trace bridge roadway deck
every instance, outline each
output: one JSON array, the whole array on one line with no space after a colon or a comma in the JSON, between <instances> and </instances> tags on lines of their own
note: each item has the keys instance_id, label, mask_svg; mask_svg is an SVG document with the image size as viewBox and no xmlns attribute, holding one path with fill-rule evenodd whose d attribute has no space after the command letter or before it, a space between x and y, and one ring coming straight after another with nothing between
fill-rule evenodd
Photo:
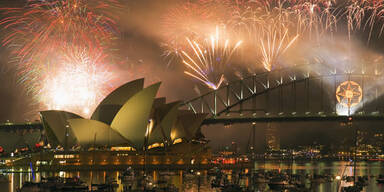
<instances>
[{"instance_id":1,"label":"bridge roadway deck","mask_svg":"<svg viewBox=\"0 0 384 192\"><path fill-rule=\"evenodd\" d=\"M296 116L293 115L289 116L285 116L274 116L252 117L225 117L209 118L204 120L203 123L204 125L219 124L230 124L241 123L264 122L295 122L318 121L334 121L338 122L359 121L384 121L384 115L359 115L349 116L327 115L320 115L314 116L316 115ZM353 119L349 119L350 116Z\"/></svg>"},{"instance_id":2,"label":"bridge roadway deck","mask_svg":"<svg viewBox=\"0 0 384 192\"><path fill-rule=\"evenodd\" d=\"M37 129L41 130L43 129L43 125L39 122L28 122L26 123L0 123L0 131L8 131L19 130L28 129L26 130L33 129Z\"/></svg>"},{"instance_id":3,"label":"bridge roadway deck","mask_svg":"<svg viewBox=\"0 0 384 192\"><path fill-rule=\"evenodd\" d=\"M219 124L228 124L241 123L264 122L294 122L317 121L326 121L347 122L349 117L350 116L328 115L282 115L280 116L269 116L255 117L243 116L245 117L240 116L232 117L215 117L217 118L212 117L204 120L202 125ZM4 130L31 129L38 129L42 130L43 128L42 123L36 122L38 123L14 124L0 124L0 130ZM351 116L353 121L384 121L384 114L376 115L371 115L365 114L367 115L355 115Z\"/></svg>"}]
</instances>

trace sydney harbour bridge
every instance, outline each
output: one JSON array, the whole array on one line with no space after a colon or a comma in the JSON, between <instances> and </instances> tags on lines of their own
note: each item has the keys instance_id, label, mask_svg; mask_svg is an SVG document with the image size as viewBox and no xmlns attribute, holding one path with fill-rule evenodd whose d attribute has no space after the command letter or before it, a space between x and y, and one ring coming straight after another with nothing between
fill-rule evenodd
<instances>
[{"instance_id":1,"label":"sydney harbour bridge","mask_svg":"<svg viewBox=\"0 0 384 192\"><path fill-rule=\"evenodd\" d=\"M328 66L321 63L315 64L306 64L283 68L271 71L253 75L229 82L217 89L206 93L196 98L184 102L179 108L192 111L195 113L208 113L207 118L203 121L203 125L220 124L254 123L259 122L326 121L384 121L384 97L380 96L384 93L384 89L381 85L384 75L377 69L365 69L363 66L357 69L339 69ZM21 124L6 123L0 124L0 129L13 131L17 130L34 129L42 129L42 126L36 122Z\"/></svg>"},{"instance_id":2,"label":"sydney harbour bridge","mask_svg":"<svg viewBox=\"0 0 384 192\"><path fill-rule=\"evenodd\" d=\"M355 151L357 147L357 128L353 122L365 121L370 122L379 122L384 121L384 97L381 96L384 90L381 85L383 78L381 71L374 69L366 69L362 68L353 70L332 68L320 63L283 68L268 72L253 75L229 82L217 89L206 93L196 98L184 102L179 106L179 110L187 110L196 114L207 114L201 125L201 129L210 129L209 125L229 125L242 123L251 125L251 132L248 139L247 150L252 155L252 159L256 159L256 130L263 123L272 123L277 124L287 122L310 122L315 125L330 121L343 123L349 127L351 132L355 132ZM33 122L18 124L8 122L0 125L0 131L11 132L22 141L29 139L39 138L46 142L48 136L43 134L44 126L39 122ZM117 156L114 152L110 151L104 154L115 154L109 157L100 156L102 161L99 166L104 166L107 158L113 168L121 168L124 164L117 166L112 163L123 161L127 158L131 164L131 157L140 157L133 161L141 162L140 156ZM184 163L188 161L189 156L197 155L200 149L190 154L182 156L176 156L174 163L181 158ZM157 158L168 158L167 154L163 157L153 156L151 161ZM71 152L74 157L78 158L79 153ZM35 157L39 159L41 154L36 153ZM89 162L84 162L80 165L87 166ZM88 159L93 155L85 154ZM67 163L70 170L72 164ZM24 165L21 160L19 165ZM144 160L147 158L144 152ZM75 169L77 165L73 164Z\"/></svg>"},{"instance_id":3,"label":"sydney harbour bridge","mask_svg":"<svg viewBox=\"0 0 384 192\"><path fill-rule=\"evenodd\" d=\"M384 120L384 102L381 96L384 90L381 86L383 78L382 74L376 69L367 70L362 67L356 70L337 69L321 64L308 64L285 68L260 74L256 74L236 81L230 82L216 90L207 93L188 101L183 104L182 108L198 113L207 113L209 114L203 123L204 125L215 124L226 124L268 122L311 121L353 121L367 121Z\"/></svg>"}]
</instances>

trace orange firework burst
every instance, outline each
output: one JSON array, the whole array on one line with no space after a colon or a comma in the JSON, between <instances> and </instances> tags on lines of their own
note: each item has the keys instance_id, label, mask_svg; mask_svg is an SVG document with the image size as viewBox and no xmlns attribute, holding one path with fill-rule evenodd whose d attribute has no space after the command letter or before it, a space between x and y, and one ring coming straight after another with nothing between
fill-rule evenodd
<instances>
[{"instance_id":1,"label":"orange firework burst","mask_svg":"<svg viewBox=\"0 0 384 192\"><path fill-rule=\"evenodd\" d=\"M4 18L0 22L4 29L9 31L9 35L4 38L3 45L7 45L11 47L16 55L24 60L28 60L32 57L45 57L62 46L68 44L82 44L91 45L100 48L106 45L105 40L109 40L117 30L115 26L114 17L110 12L110 9L118 6L117 0L99 1L94 1L90 2L85 0L57 0L53 1L33 0L29 0L27 5L22 8L1 8L8 17Z\"/></svg>"},{"instance_id":2,"label":"orange firework burst","mask_svg":"<svg viewBox=\"0 0 384 192\"><path fill-rule=\"evenodd\" d=\"M20 81L27 87L29 92L36 97L35 99L42 102L47 106L51 106L52 100L47 99L48 87L61 87L58 83L64 83L64 81L55 81L55 86L48 86L56 77L65 77L64 71L70 71L78 68L91 73L89 67L91 62L94 68L104 69L109 50L113 40L117 37L119 32L116 26L115 19L117 16L115 10L121 8L120 3L116 0L95 1L81 0L28 0L26 6L19 8L1 8L1 10L7 17L0 20L0 24L8 34L2 41L2 44L10 48L18 63L17 67L20 72ZM108 76L104 76L105 80L109 80ZM69 79L71 74L67 74Z\"/></svg>"},{"instance_id":3,"label":"orange firework burst","mask_svg":"<svg viewBox=\"0 0 384 192\"><path fill-rule=\"evenodd\" d=\"M94 110L95 107L110 89L110 81L113 80L113 75L108 68L103 67L103 54L94 52L92 56L86 49L67 49L72 51L61 53L62 57L56 61L59 63L45 70L50 70L42 77L42 84L40 87L40 101L49 109L56 109L72 111L85 116L89 116L89 112Z\"/></svg>"}]
</instances>

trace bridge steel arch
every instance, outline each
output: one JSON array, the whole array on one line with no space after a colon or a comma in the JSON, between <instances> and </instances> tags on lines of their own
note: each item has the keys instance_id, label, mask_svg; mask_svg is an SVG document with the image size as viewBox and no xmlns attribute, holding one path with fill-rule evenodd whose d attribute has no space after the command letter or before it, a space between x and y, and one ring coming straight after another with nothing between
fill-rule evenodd
<instances>
[{"instance_id":1,"label":"bridge steel arch","mask_svg":"<svg viewBox=\"0 0 384 192\"><path fill-rule=\"evenodd\" d=\"M350 115L354 120L365 121L379 121L384 120L384 101L380 96L384 91L378 82L383 81L383 76L375 69L371 71L363 70L347 71L334 69L322 64L306 64L253 75L236 81L230 82L216 90L209 92L189 101L185 102L180 108L190 110L196 113L208 113L209 115L203 124L221 124L263 122L302 121L347 121ZM345 113L346 107L339 106L335 95L337 87L343 82L348 80L357 82L363 88L363 95L362 100L356 107L352 108L353 113L349 114Z\"/></svg>"}]
</instances>

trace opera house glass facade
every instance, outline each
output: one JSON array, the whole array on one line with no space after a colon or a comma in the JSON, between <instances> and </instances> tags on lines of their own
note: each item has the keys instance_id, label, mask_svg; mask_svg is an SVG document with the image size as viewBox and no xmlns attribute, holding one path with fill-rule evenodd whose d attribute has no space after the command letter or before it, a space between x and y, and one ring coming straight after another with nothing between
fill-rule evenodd
<instances>
[{"instance_id":1,"label":"opera house glass facade","mask_svg":"<svg viewBox=\"0 0 384 192\"><path fill-rule=\"evenodd\" d=\"M155 98L161 83L157 83L144 88L144 79L137 79L123 85L112 92L97 106L90 119L83 118L79 115L70 112L53 110L40 112L42 123L51 149L31 156L30 161L38 165L63 166L77 165L94 166L115 166L122 165L139 166L144 164L153 165L183 165L192 163L197 164L206 164L210 154L200 128L206 114L197 114L184 110L179 110L180 102L166 103L166 98Z\"/></svg>"}]
</instances>

